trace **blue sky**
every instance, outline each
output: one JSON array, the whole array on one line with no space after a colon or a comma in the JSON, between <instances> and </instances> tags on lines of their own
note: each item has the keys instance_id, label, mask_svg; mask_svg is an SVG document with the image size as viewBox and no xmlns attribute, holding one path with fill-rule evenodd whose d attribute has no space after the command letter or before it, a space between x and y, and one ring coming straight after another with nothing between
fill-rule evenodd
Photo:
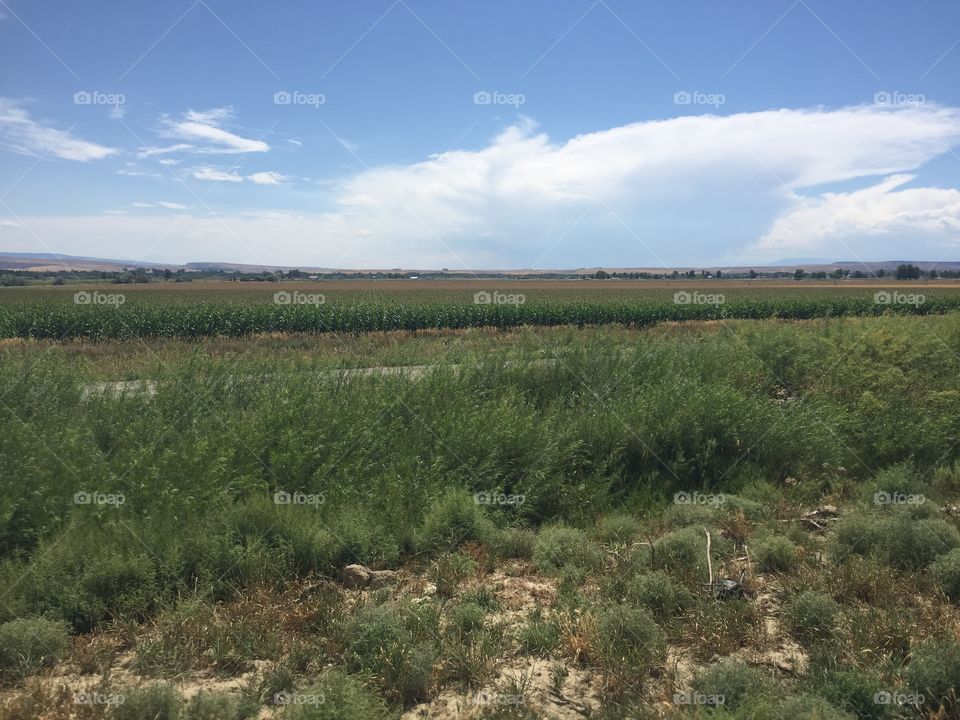
<instances>
[{"instance_id":1,"label":"blue sky","mask_svg":"<svg viewBox=\"0 0 960 720\"><path fill-rule=\"evenodd\" d=\"M259 3L219 0L120 3L0 0L0 249L173 262L204 260L339 267L543 268L598 266L671 267L689 265L765 263L784 258L960 260L960 3L808 0L657 3L631 0L436 2L409 0Z\"/></svg>"}]
</instances>

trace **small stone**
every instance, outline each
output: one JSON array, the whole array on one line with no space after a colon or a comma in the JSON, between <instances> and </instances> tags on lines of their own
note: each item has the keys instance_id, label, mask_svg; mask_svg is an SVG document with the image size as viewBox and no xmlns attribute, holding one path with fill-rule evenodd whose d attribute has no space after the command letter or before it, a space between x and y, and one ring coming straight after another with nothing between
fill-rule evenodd
<instances>
[{"instance_id":1,"label":"small stone","mask_svg":"<svg viewBox=\"0 0 960 720\"><path fill-rule=\"evenodd\" d=\"M388 570L381 570L377 571L369 571L369 584L372 589L380 588L393 583L397 580L398 574L396 571Z\"/></svg>"},{"instance_id":2,"label":"small stone","mask_svg":"<svg viewBox=\"0 0 960 720\"><path fill-rule=\"evenodd\" d=\"M362 589L370 585L372 572L363 565L356 564L352 564L345 567L342 572L342 584L349 589Z\"/></svg>"}]
</instances>

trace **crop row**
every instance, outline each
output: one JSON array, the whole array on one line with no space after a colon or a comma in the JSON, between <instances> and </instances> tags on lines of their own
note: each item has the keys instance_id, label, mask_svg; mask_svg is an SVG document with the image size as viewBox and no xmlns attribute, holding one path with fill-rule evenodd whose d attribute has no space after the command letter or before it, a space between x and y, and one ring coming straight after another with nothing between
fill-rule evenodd
<instances>
[{"instance_id":1,"label":"crop row","mask_svg":"<svg viewBox=\"0 0 960 720\"><path fill-rule=\"evenodd\" d=\"M540 301L517 305L483 305L444 303L396 304L377 302L319 305L263 305L228 303L201 303L172 306L144 304L97 306L39 302L0 306L0 337L118 339L144 337L173 337L238 336L274 332L314 333L323 332L358 332L441 328L494 327L623 324L645 326L667 321L780 318L785 319L807 319L848 315L935 314L960 309L960 296L928 297L920 304L880 304L871 297L836 296L832 297L738 298L719 304L678 304L671 301L649 300L584 302Z\"/></svg>"}]
</instances>

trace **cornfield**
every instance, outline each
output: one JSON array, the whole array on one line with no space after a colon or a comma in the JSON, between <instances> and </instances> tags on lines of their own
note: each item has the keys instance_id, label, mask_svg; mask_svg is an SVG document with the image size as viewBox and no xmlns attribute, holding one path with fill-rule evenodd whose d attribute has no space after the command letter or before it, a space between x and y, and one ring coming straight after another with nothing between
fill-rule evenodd
<instances>
[{"instance_id":1,"label":"cornfield","mask_svg":"<svg viewBox=\"0 0 960 720\"><path fill-rule=\"evenodd\" d=\"M318 305L277 305L198 302L178 305L139 303L111 306L78 305L49 301L16 303L0 307L0 337L47 338L125 339L142 337L197 338L211 336L239 336L276 332L304 333L349 332L495 327L622 324L643 327L666 321L742 319L809 319L825 317L895 314L938 314L960 309L960 296L931 296L920 304L879 304L869 297L841 295L806 297L738 297L721 304L680 304L660 299L608 300L589 302L546 300L517 305L481 305L445 302L399 303L372 301Z\"/></svg>"}]
</instances>

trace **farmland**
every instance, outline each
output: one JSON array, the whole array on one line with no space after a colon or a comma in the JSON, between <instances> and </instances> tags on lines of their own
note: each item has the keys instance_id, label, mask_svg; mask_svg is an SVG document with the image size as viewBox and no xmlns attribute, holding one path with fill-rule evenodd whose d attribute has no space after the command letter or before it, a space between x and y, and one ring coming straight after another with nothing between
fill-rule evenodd
<instances>
[{"instance_id":1,"label":"farmland","mask_svg":"<svg viewBox=\"0 0 960 720\"><path fill-rule=\"evenodd\" d=\"M301 282L240 287L100 286L7 289L0 296L0 636L0 718L247 718L547 717L842 718L957 717L960 643L960 293L949 283L813 285L525 283L478 282L371 288ZM91 381L151 380L155 393L84 393ZM126 294L120 307L77 306L71 298L78 291ZM417 378L390 373L337 374L345 368L432 366ZM721 305L674 304L677 290L726 295ZM276 305L277 291L324 294L320 305ZM479 291L526 295L522 305L473 304ZM877 304L874 292L924 293L922 304Z\"/></svg>"}]
</instances>

